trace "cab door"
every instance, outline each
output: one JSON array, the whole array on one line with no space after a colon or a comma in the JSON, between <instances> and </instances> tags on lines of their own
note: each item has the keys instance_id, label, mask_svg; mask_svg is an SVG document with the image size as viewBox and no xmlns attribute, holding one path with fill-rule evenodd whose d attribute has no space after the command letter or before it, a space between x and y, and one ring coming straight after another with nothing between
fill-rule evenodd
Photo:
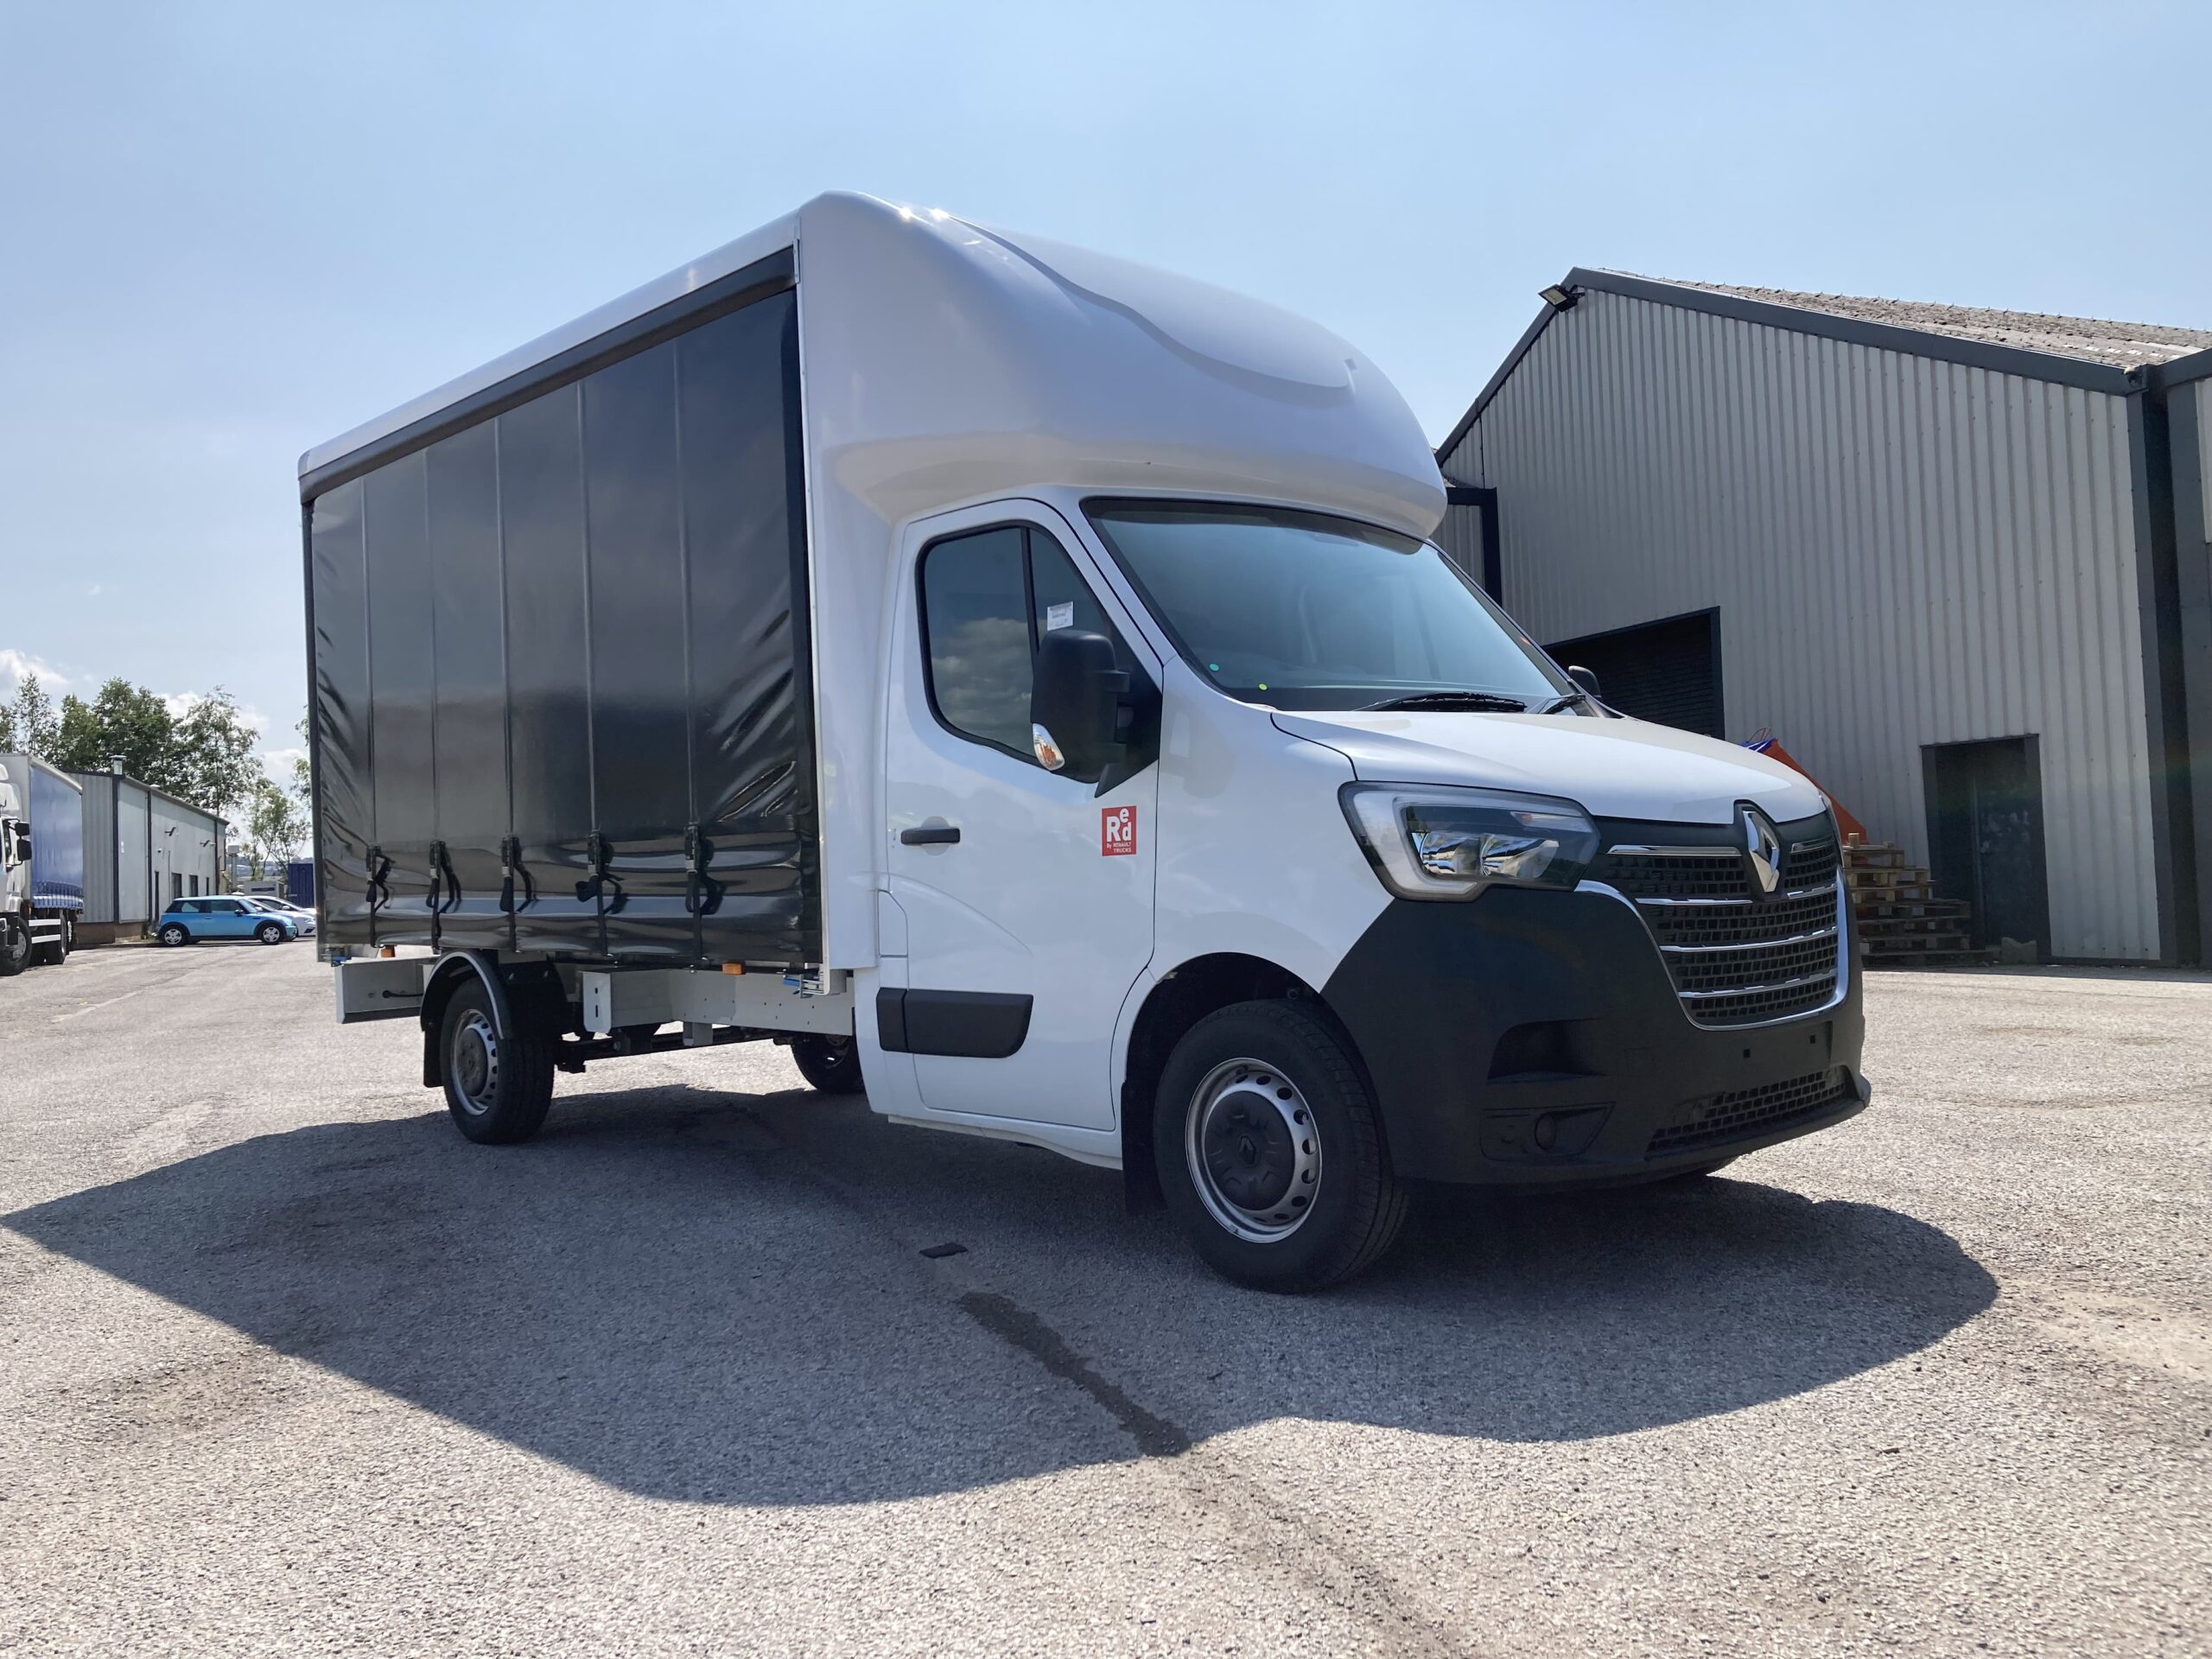
<instances>
[{"instance_id":1,"label":"cab door","mask_svg":"<svg viewBox=\"0 0 2212 1659\"><path fill-rule=\"evenodd\" d=\"M888 1047L912 1054L921 1100L930 1112L1104 1130L1116 1123L1112 1047L1118 1013L1153 951L1156 772L1140 742L1128 764L1090 783L1046 769L1033 747L1029 702L1037 642L1054 629L1075 627L1106 634L1143 700L1160 672L1065 521L1042 504L1019 502L926 520L908 537L891 650L885 767L888 888L906 921L906 985L879 994L878 1025Z\"/></svg>"}]
</instances>

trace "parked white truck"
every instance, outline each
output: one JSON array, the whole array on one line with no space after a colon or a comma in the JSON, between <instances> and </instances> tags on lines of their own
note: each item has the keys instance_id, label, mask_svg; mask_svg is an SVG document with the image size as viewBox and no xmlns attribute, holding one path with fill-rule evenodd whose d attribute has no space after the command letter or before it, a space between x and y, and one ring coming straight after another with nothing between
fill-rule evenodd
<instances>
[{"instance_id":1,"label":"parked white truck","mask_svg":"<svg viewBox=\"0 0 2212 1659\"><path fill-rule=\"evenodd\" d=\"M48 762L24 753L0 753L0 977L11 977L38 963L57 965L66 961L74 945L76 921L85 908L82 786Z\"/></svg>"},{"instance_id":2,"label":"parked white truck","mask_svg":"<svg viewBox=\"0 0 2212 1659\"><path fill-rule=\"evenodd\" d=\"M1860 1110L1862 1020L1833 817L1803 777L1740 748L1611 715L1429 543L1445 492L1421 429L1382 372L1342 339L1271 307L1120 260L864 197L833 194L303 457L321 951L337 963L339 1018L417 1020L423 1074L472 1141L519 1141L543 1122L556 1071L640 1052L766 1039L789 1043L807 1079L903 1123L1016 1140L1122 1172L1134 1201L1164 1198L1208 1262L1247 1283L1307 1288L1354 1274L1389 1245L1414 1181L1533 1188L1689 1176Z\"/></svg>"}]
</instances>

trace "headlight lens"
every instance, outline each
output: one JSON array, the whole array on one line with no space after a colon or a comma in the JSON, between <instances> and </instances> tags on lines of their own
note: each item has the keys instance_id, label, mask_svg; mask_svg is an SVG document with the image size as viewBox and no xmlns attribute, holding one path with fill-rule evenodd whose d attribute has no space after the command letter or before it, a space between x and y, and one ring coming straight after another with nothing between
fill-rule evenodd
<instances>
[{"instance_id":1,"label":"headlight lens","mask_svg":"<svg viewBox=\"0 0 2212 1659\"><path fill-rule=\"evenodd\" d=\"M1597 852L1598 833L1586 813L1573 801L1484 789L1351 783L1339 791L1348 821L1386 887L1403 897L1419 899L1466 899L1493 884L1572 888Z\"/></svg>"}]
</instances>

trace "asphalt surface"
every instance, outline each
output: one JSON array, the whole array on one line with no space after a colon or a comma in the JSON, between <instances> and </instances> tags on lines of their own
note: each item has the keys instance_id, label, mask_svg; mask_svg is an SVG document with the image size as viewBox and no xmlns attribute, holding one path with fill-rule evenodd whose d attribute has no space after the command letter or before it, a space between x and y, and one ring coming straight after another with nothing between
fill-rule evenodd
<instances>
[{"instance_id":1,"label":"asphalt surface","mask_svg":"<svg viewBox=\"0 0 2212 1659\"><path fill-rule=\"evenodd\" d=\"M420 1087L412 1027L333 1026L329 982L304 946L98 950L0 985L0 1653L643 1653L2185 1654L2212 1651L2212 980L2128 973L1873 976L1869 994L1875 1107L1840 1130L1760 1154L1692 1186L1573 1199L1427 1206L1382 1269L1336 1294L1293 1300L1213 1281L1157 1218L1123 1217L1117 1177L1008 1145L906 1130L804 1092L780 1051L763 1047L626 1060L563 1081L545 1135L518 1149L471 1147Z\"/></svg>"}]
</instances>

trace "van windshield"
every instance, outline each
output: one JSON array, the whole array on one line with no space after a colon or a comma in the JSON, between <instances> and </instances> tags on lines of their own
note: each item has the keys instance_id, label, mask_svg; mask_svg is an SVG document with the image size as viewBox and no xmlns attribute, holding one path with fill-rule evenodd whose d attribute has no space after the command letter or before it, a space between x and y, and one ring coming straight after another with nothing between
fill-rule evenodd
<instances>
[{"instance_id":1,"label":"van windshield","mask_svg":"<svg viewBox=\"0 0 2212 1659\"><path fill-rule=\"evenodd\" d=\"M1543 709L1576 691L1517 627L1431 544L1354 521L1296 509L1096 499L1084 503L1092 523L1185 658L1224 691L1242 700L1294 710L1362 709L1408 699L1408 706Z\"/></svg>"}]
</instances>

